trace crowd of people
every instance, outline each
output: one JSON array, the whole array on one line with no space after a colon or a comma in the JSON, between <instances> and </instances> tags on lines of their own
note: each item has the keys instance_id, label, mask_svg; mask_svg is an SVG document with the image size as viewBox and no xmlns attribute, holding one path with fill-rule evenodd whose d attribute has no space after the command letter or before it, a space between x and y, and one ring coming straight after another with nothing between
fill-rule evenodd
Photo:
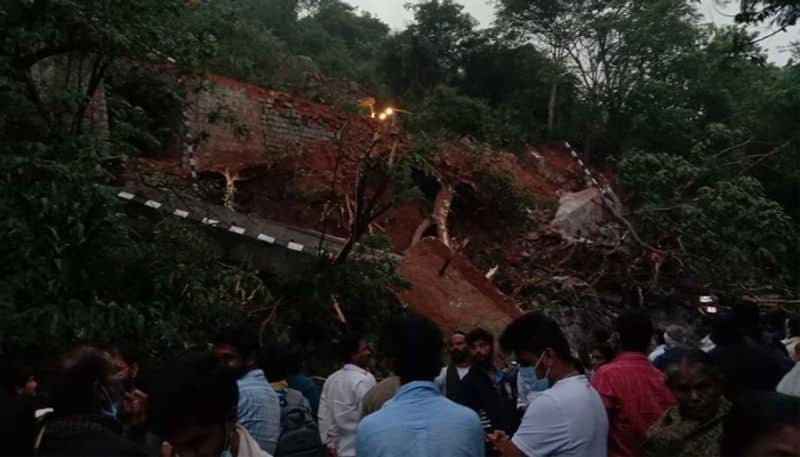
<instances>
[{"instance_id":1,"label":"crowd of people","mask_svg":"<svg viewBox=\"0 0 800 457\"><path fill-rule=\"evenodd\" d=\"M79 456L222 456L226 457L305 456L466 456L800 456L800 317L761 313L757 306L744 302L712 319L708 336L675 324L656 329L648 315L634 311L619 314L609 331L594 331L585 347L575 348L555 320L540 312L530 312L514 320L497 337L486 329L475 328L445 336L437 325L421 316L396 319L381 332L376 349L388 374L377 382L372 346L361 335L347 334L339 340L341 368L326 377L321 388L303 373L301 353L288 345L272 342L260 347L259 338L245 328L222 332L211 339L209 347L187 351L150 376L142 376L137 354L117 347L78 346L57 359L46 394L38 394L34 371L15 363L4 367L0 455Z\"/></svg>"}]
</instances>

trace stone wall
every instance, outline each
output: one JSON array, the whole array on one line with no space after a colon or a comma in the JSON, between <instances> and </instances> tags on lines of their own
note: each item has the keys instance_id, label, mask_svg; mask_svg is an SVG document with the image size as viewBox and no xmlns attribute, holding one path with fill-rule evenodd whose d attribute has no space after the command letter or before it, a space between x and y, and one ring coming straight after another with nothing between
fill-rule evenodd
<instances>
[{"instance_id":1,"label":"stone wall","mask_svg":"<svg viewBox=\"0 0 800 457\"><path fill-rule=\"evenodd\" d=\"M208 90L192 91L190 97L191 107L187 117L187 127L195 139L202 135L205 139L194 151L197 170L223 172L227 170L234 171L261 166L269 166L287 158L312 149L328 146L335 142L336 135L344 125L348 123L348 137L361 139L357 143L368 144L379 124L366 116L350 116L332 107L317 104L279 92L264 89L219 76L212 76Z\"/></svg>"}]
</instances>

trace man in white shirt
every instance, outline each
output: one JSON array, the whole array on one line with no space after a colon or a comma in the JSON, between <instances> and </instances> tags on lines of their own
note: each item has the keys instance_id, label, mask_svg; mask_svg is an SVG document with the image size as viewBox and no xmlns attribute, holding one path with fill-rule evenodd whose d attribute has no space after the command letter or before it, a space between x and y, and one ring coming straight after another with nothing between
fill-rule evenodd
<instances>
[{"instance_id":1,"label":"man in white shirt","mask_svg":"<svg viewBox=\"0 0 800 457\"><path fill-rule=\"evenodd\" d=\"M514 353L522 366L533 366L538 378L546 378L552 387L532 400L519 428L512 438L500 430L488 435L489 440L503 456L607 456L608 418L601 399L584 375L580 374L573 362L568 343L557 323L540 312L524 314L511 323L500 337L500 345L506 353Z\"/></svg>"},{"instance_id":2,"label":"man in white shirt","mask_svg":"<svg viewBox=\"0 0 800 457\"><path fill-rule=\"evenodd\" d=\"M342 355L344 367L330 375L325 382L322 390L318 415L321 438L328 448L334 450L337 457L355 457L356 430L361 416L362 404L364 396L376 383L375 378L366 371L371 355L371 351L366 342L360 335L349 335L344 337L341 344Z\"/></svg>"},{"instance_id":3,"label":"man in white shirt","mask_svg":"<svg viewBox=\"0 0 800 457\"><path fill-rule=\"evenodd\" d=\"M796 344L793 348L795 352L792 355L797 361L795 365L782 379L777 386L776 391L788 395L800 397L800 344Z\"/></svg>"},{"instance_id":4,"label":"man in white shirt","mask_svg":"<svg viewBox=\"0 0 800 457\"><path fill-rule=\"evenodd\" d=\"M457 386L460 380L468 373L471 366L465 333L457 330L450 337L449 341L450 363L442 368L435 381L443 395L452 400L455 398Z\"/></svg>"}]
</instances>

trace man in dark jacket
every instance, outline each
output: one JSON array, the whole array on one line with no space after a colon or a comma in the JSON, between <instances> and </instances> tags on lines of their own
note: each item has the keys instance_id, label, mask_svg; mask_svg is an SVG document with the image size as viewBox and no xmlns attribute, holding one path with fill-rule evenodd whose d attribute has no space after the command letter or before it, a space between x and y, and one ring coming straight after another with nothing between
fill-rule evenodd
<instances>
[{"instance_id":1,"label":"man in dark jacket","mask_svg":"<svg viewBox=\"0 0 800 457\"><path fill-rule=\"evenodd\" d=\"M754 339L746 335L738 324L742 318L730 313L718 316L713 323L711 338L716 346L709 354L717 367L721 370L725 377L725 397L733 401L743 394L755 391L774 391L781 379L792 367L790 360L756 343Z\"/></svg>"},{"instance_id":2,"label":"man in dark jacket","mask_svg":"<svg viewBox=\"0 0 800 457\"><path fill-rule=\"evenodd\" d=\"M472 409L477 412L481 420L482 427L488 432L496 430L501 430L511 436L515 433L519 425L519 417L516 410L516 400L511 379L500 370L494 366L494 338L492 334L482 328L476 328L467 334L467 343L473 357L473 365L461 381L456 399L457 402Z\"/></svg>"},{"instance_id":3,"label":"man in dark jacket","mask_svg":"<svg viewBox=\"0 0 800 457\"><path fill-rule=\"evenodd\" d=\"M116 418L117 413L124 391L123 379L118 375L110 355L96 348L86 346L75 349L62 356L57 365L51 395L54 412L45 422L38 450L40 456L143 456L147 454L135 444L121 436L122 426Z\"/></svg>"}]
</instances>

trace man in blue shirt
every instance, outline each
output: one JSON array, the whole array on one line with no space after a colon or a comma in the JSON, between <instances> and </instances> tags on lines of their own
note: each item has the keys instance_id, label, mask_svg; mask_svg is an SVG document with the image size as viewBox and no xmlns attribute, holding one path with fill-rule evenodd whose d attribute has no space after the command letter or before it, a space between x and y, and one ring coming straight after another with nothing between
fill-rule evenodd
<instances>
[{"instance_id":1,"label":"man in blue shirt","mask_svg":"<svg viewBox=\"0 0 800 457\"><path fill-rule=\"evenodd\" d=\"M443 340L441 332L434 323L424 318L416 317L394 322L386 332L383 346L387 356L393 360L396 374L400 377L402 385L393 398L380 409L361 420L357 430L356 454L360 456L381 457L429 457L440 456L467 457L484 456L485 451L483 430L478 417L474 411L455 403L442 396L437 385L433 381L440 371Z\"/></svg>"},{"instance_id":2,"label":"man in blue shirt","mask_svg":"<svg viewBox=\"0 0 800 457\"><path fill-rule=\"evenodd\" d=\"M269 384L262 370L257 367L258 338L245 328L221 333L214 341L214 352L229 364L239 378L237 383L239 391L238 410L238 423L243 426L258 443L262 450L274 455L280 433L280 405L278 396Z\"/></svg>"}]
</instances>

